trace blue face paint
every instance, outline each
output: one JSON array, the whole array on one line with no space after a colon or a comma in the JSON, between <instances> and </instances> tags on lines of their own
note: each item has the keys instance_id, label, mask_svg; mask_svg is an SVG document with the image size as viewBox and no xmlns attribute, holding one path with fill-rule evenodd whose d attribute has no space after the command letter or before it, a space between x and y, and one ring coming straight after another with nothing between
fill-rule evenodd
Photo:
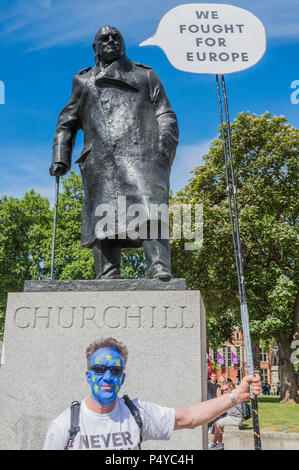
<instances>
[{"instance_id":1,"label":"blue face paint","mask_svg":"<svg viewBox=\"0 0 299 470\"><path fill-rule=\"evenodd\" d=\"M91 394L94 401L98 403L103 407L108 407L114 402L125 379L125 372L118 376L113 376L108 368L105 373L101 375L92 370L87 371L86 374L87 381L90 385L91 389ZM124 367L124 362L121 356L115 349L109 348L104 348L102 349L98 349L90 358L90 367L101 365L112 367Z\"/></svg>"}]
</instances>

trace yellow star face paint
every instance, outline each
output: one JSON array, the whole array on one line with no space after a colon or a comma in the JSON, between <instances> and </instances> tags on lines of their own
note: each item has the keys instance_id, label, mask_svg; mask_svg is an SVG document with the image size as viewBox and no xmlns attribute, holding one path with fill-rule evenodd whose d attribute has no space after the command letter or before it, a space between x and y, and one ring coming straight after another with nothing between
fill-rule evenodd
<instances>
[{"instance_id":1,"label":"yellow star face paint","mask_svg":"<svg viewBox=\"0 0 299 470\"><path fill-rule=\"evenodd\" d=\"M103 407L111 405L117 398L117 396L124 381L125 374L121 370L119 375L112 369L115 367L123 369L125 364L123 359L116 349L112 348L101 348L94 352L89 359L90 369L88 375L88 381L91 387L91 395L94 401L98 403Z\"/></svg>"}]
</instances>

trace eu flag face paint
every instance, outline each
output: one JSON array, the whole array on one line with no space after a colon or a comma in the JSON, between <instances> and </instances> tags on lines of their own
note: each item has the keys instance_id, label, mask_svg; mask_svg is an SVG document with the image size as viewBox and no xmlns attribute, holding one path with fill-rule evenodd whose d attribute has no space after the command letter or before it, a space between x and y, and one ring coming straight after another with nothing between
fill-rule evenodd
<instances>
[{"instance_id":1,"label":"eu flag face paint","mask_svg":"<svg viewBox=\"0 0 299 470\"><path fill-rule=\"evenodd\" d=\"M118 352L112 348L104 348L96 351L93 354L90 358L90 370L86 372L87 381L90 385L91 389L91 394L94 401L98 403L103 407L108 407L114 402L125 379L125 374L121 370L124 366L124 361Z\"/></svg>"}]
</instances>

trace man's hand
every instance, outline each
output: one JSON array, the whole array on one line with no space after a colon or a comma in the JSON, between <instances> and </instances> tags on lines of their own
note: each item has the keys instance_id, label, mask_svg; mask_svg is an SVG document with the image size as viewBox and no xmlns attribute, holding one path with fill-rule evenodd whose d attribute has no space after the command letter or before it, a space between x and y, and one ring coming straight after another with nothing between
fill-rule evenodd
<instances>
[{"instance_id":1,"label":"man's hand","mask_svg":"<svg viewBox=\"0 0 299 470\"><path fill-rule=\"evenodd\" d=\"M49 168L49 172L51 176L61 176L65 175L68 171L68 167L64 163L60 162L56 163L52 163L51 167Z\"/></svg>"},{"instance_id":2,"label":"man's hand","mask_svg":"<svg viewBox=\"0 0 299 470\"><path fill-rule=\"evenodd\" d=\"M228 394L223 394L222 396L193 405L186 409L176 409L175 414L175 423L174 430L185 429L192 429L196 427L210 422L234 406ZM253 395L260 395L261 391L261 383L259 375L251 375L244 377L238 388L231 391L236 399L237 403L250 400L250 384Z\"/></svg>"},{"instance_id":3,"label":"man's hand","mask_svg":"<svg viewBox=\"0 0 299 470\"><path fill-rule=\"evenodd\" d=\"M251 386L251 393L257 396L260 395L261 391L261 380L259 375L248 375L250 376L245 376L240 384L233 392L233 393L236 398L238 402L241 402L250 400L250 384Z\"/></svg>"}]
</instances>

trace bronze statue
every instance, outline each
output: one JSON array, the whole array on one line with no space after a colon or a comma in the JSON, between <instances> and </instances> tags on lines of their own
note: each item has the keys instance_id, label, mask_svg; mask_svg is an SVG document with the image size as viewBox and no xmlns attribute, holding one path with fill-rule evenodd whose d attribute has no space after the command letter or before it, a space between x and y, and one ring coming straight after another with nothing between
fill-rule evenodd
<instances>
[{"instance_id":1,"label":"bronze statue","mask_svg":"<svg viewBox=\"0 0 299 470\"><path fill-rule=\"evenodd\" d=\"M82 246L93 249L96 273L98 278L120 278L120 261L122 248L143 246L150 277L165 280L171 279L169 239L161 236L161 232L154 238L148 233L135 239L129 236L127 228L130 221L134 219L135 215L126 210L134 204L143 205L147 227L151 220L151 204L168 204L170 170L175 154L178 138L177 118L171 108L163 86L151 67L132 62L126 55L124 40L120 32L113 26L104 26L97 33L93 44L96 65L92 68L83 69L74 76L70 100L59 116L53 143L53 157L50 172L52 176L65 175L71 166L71 159L77 131L82 128L84 135L84 148L77 162L80 168L84 187L84 201L82 213L82 231L81 238ZM115 216L114 230L102 223L107 212L102 210L112 208ZM120 202L125 204L125 228L120 210Z\"/></svg>"}]
</instances>

